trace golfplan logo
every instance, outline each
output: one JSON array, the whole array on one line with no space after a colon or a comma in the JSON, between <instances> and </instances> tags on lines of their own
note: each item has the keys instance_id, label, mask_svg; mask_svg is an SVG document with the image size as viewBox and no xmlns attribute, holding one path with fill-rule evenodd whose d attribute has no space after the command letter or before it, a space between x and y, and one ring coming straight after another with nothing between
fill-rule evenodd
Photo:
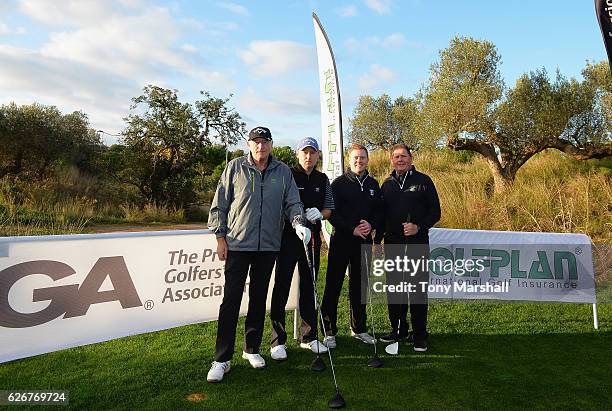
<instances>
[{"instance_id":1,"label":"golfplan logo","mask_svg":"<svg viewBox=\"0 0 612 411\"><path fill-rule=\"evenodd\" d=\"M581 266L577 257L581 252L579 246L571 249L557 245L497 245L493 246L477 245L465 245L439 246L430 250L428 245L418 245L393 244L375 247L371 252L366 245L363 250L362 273L369 292L382 297L377 301L395 304L405 303L408 297L414 302L422 299L424 303L428 295L437 298L484 298L523 299L533 294L548 294L563 295L581 288L580 278ZM366 294L363 298L372 298Z\"/></svg>"}]
</instances>

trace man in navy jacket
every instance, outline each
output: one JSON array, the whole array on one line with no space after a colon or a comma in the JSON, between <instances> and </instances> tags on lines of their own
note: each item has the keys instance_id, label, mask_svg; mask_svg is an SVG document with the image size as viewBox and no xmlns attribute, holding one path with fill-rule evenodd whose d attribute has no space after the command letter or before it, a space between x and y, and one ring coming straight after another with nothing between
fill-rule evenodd
<instances>
[{"instance_id":1,"label":"man in navy jacket","mask_svg":"<svg viewBox=\"0 0 612 411\"><path fill-rule=\"evenodd\" d=\"M378 244L384 236L385 248L385 256L387 260L405 256L412 259L426 261L429 257L429 229L440 220L441 213L439 200L435 186L430 177L416 170L412 163L412 155L410 150L403 142L391 147L391 160L394 170L381 186L383 196L385 220L384 229L377 231L375 240ZM387 272L387 284L398 284L404 281L415 285L414 292L409 293L410 314L413 331L411 336L408 331L407 315L408 309L408 293L387 293L389 318L392 329L391 333L381 337L381 341L390 342L408 338L413 339L415 351L427 351L427 291L423 291L421 283L428 283L429 274L425 266L413 273Z\"/></svg>"}]
</instances>

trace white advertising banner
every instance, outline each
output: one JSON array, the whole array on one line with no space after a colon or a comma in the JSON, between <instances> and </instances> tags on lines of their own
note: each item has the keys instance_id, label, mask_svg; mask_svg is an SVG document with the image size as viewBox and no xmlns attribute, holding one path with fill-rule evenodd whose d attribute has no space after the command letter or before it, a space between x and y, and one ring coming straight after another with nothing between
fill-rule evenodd
<instances>
[{"instance_id":1,"label":"white advertising banner","mask_svg":"<svg viewBox=\"0 0 612 411\"><path fill-rule=\"evenodd\" d=\"M217 258L215 236L207 230L185 231L0 238L0 363L52 351L190 324L216 320L224 289L224 263ZM287 306L288 310L297 307L297 274L293 280L292 288ZM248 304L248 278L241 308L241 315L245 315ZM268 308L272 296L269 291Z\"/></svg>"},{"instance_id":2,"label":"white advertising banner","mask_svg":"<svg viewBox=\"0 0 612 411\"><path fill-rule=\"evenodd\" d=\"M216 257L216 239L208 230L186 231L0 238L0 363L62 349L189 324L216 320L223 293L223 263ZM430 271L428 289L429 298L484 299L595 303L595 286L590 237L579 234L530 233L469 230L431 229L430 234L430 261L438 261ZM294 309L297 305L297 276L295 274L287 309ZM248 279L240 313L245 314L248 303Z\"/></svg>"},{"instance_id":3,"label":"white advertising banner","mask_svg":"<svg viewBox=\"0 0 612 411\"><path fill-rule=\"evenodd\" d=\"M439 264L431 264L429 278L429 298L468 299L485 299L596 303L595 278L592 259L591 238L582 234L492 231L476 230L432 229L430 233L430 262L437 260Z\"/></svg>"}]
</instances>

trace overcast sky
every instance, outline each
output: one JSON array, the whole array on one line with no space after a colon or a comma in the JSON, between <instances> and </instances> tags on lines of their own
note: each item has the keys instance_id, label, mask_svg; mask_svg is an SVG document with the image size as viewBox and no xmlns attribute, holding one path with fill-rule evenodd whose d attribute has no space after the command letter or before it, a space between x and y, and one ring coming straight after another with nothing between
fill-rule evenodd
<instances>
[{"instance_id":1,"label":"overcast sky","mask_svg":"<svg viewBox=\"0 0 612 411\"><path fill-rule=\"evenodd\" d=\"M153 84L178 90L181 101L195 102L201 89L223 98L233 93L231 103L245 119L248 128L263 124L272 130L276 145L292 145L303 136L320 137L317 67L311 12L316 10L330 38L336 57L345 119L350 116L360 95L388 93L393 97L412 95L427 78L430 65L453 36L462 35L493 41L502 57L501 71L507 85L512 85L521 73L545 67L552 76L558 68L567 77L578 77L587 60L598 61L606 58L592 0L536 1L442 1L411 0L319 1L234 1L48 0L1 0L0 5L0 105L15 101L19 104L39 103L56 105L64 112L81 110L88 114L92 127L114 133L122 131L132 97L139 95L144 85ZM107 144L115 141L106 136Z\"/></svg>"}]
</instances>

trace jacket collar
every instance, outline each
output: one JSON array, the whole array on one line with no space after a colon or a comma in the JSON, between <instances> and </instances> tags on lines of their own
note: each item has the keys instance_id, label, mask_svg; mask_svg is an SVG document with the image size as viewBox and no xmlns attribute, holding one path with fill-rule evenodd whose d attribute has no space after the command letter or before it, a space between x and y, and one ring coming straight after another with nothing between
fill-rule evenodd
<instances>
[{"instance_id":1,"label":"jacket collar","mask_svg":"<svg viewBox=\"0 0 612 411\"><path fill-rule=\"evenodd\" d=\"M416 171L416 170L413 164L412 166L405 174L400 177L395 170L392 171L389 178L395 181L398 185L400 189L402 191L406 180L413 176Z\"/></svg>"},{"instance_id":2,"label":"jacket collar","mask_svg":"<svg viewBox=\"0 0 612 411\"><path fill-rule=\"evenodd\" d=\"M278 166L280 163L273 155L271 152L268 158L268 164L265 170L269 170L274 168ZM253 168L257 168L252 157L251 153L249 152L245 157L245 163L248 167Z\"/></svg>"},{"instance_id":3,"label":"jacket collar","mask_svg":"<svg viewBox=\"0 0 612 411\"><path fill-rule=\"evenodd\" d=\"M298 163L298 164L291 168L297 172L298 172L308 176L311 176L317 171L316 168L313 169L309 175L304 168Z\"/></svg>"},{"instance_id":4,"label":"jacket collar","mask_svg":"<svg viewBox=\"0 0 612 411\"><path fill-rule=\"evenodd\" d=\"M346 171L345 175L349 180L353 182L357 182L358 181L362 183L369 175L367 168L364 172L363 176L360 177L349 169L349 170Z\"/></svg>"},{"instance_id":5,"label":"jacket collar","mask_svg":"<svg viewBox=\"0 0 612 411\"><path fill-rule=\"evenodd\" d=\"M398 175L396 171L394 170L391 172L390 177L394 179L396 181L401 183L405 178L408 178L415 174L416 170L416 169L413 164L412 167L408 170L407 171L405 175L399 176Z\"/></svg>"}]
</instances>

